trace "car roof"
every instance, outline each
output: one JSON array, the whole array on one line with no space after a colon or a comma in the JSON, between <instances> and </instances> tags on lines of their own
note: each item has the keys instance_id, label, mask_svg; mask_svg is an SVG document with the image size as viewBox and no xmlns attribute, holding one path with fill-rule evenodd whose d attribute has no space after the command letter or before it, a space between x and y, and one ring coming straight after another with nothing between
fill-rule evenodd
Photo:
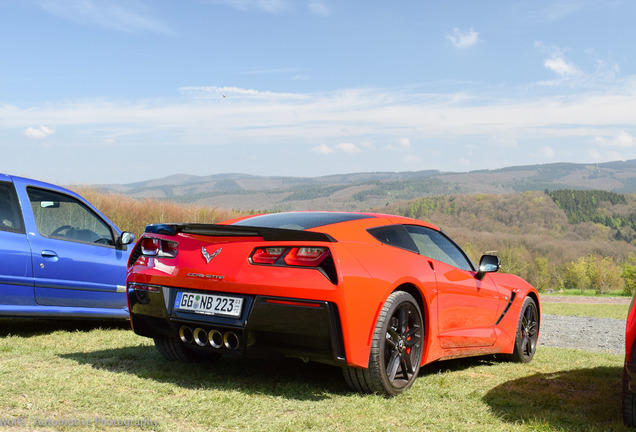
<instances>
[{"instance_id":1,"label":"car roof","mask_svg":"<svg viewBox=\"0 0 636 432\"><path fill-rule=\"evenodd\" d=\"M312 230L330 225L358 221L367 220L364 225L373 226L378 226L390 224L414 224L427 226L437 230L440 230L435 226L426 222L405 217L378 213L350 212L326 211L295 211L289 212L273 213L249 216L240 218L225 222L227 224L242 226L276 228L280 228L296 230Z\"/></svg>"}]
</instances>

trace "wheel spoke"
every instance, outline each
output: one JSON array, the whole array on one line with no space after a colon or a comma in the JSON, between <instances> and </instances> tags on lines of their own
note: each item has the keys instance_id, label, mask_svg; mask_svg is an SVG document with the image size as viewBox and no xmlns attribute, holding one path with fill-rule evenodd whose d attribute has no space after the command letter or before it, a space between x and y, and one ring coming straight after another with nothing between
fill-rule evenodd
<instances>
[{"instance_id":1,"label":"wheel spoke","mask_svg":"<svg viewBox=\"0 0 636 432\"><path fill-rule=\"evenodd\" d=\"M411 357L408 353L404 352L403 355L403 359L402 366L405 380L406 379L410 378L408 377L413 374L413 369L411 361Z\"/></svg>"},{"instance_id":2,"label":"wheel spoke","mask_svg":"<svg viewBox=\"0 0 636 432\"><path fill-rule=\"evenodd\" d=\"M399 327L400 335L403 335L407 333L408 323L408 305L405 304L400 308L398 313Z\"/></svg>"},{"instance_id":3,"label":"wheel spoke","mask_svg":"<svg viewBox=\"0 0 636 432\"><path fill-rule=\"evenodd\" d=\"M534 322L529 326L527 330L527 334L532 337L534 337L537 333L538 326L536 322Z\"/></svg>"},{"instance_id":4,"label":"wheel spoke","mask_svg":"<svg viewBox=\"0 0 636 432\"><path fill-rule=\"evenodd\" d=\"M387 367L387 374L390 381L393 382L395 379L399 365L400 365L400 358L397 351L392 351L391 354Z\"/></svg>"},{"instance_id":5,"label":"wheel spoke","mask_svg":"<svg viewBox=\"0 0 636 432\"><path fill-rule=\"evenodd\" d=\"M391 346L393 348L397 348L398 343L399 339L399 336L395 330L391 328L389 328L388 330L387 328L386 340Z\"/></svg>"}]
</instances>

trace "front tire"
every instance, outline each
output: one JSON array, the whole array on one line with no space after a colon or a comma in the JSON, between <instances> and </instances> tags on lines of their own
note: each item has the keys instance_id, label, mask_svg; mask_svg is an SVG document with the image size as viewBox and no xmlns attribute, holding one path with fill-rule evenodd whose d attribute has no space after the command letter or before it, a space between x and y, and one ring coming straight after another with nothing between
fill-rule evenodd
<instances>
[{"instance_id":1,"label":"front tire","mask_svg":"<svg viewBox=\"0 0 636 432\"><path fill-rule=\"evenodd\" d=\"M510 361L522 363L526 363L531 361L536 351L539 329L539 312L535 301L530 297L526 297L522 306L516 333L514 349L513 353L509 357Z\"/></svg>"},{"instance_id":2,"label":"front tire","mask_svg":"<svg viewBox=\"0 0 636 432\"><path fill-rule=\"evenodd\" d=\"M347 382L352 389L363 392L383 394L387 396L396 396L411 387L417 377L422 359L424 340L424 330L422 314L416 300L408 293L401 291L396 291L388 297L379 315L374 332L371 348L368 369L344 367L344 375Z\"/></svg>"}]
</instances>

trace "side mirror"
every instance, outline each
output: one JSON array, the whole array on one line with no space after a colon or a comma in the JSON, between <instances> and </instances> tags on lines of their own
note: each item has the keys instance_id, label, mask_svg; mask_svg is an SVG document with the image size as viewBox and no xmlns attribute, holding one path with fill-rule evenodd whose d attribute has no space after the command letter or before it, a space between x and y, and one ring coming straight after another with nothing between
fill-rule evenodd
<instances>
[{"instance_id":1,"label":"side mirror","mask_svg":"<svg viewBox=\"0 0 636 432\"><path fill-rule=\"evenodd\" d=\"M120 236L117 241L117 246L122 246L127 245L133 243L135 238L134 234L130 232L124 231Z\"/></svg>"},{"instance_id":2,"label":"side mirror","mask_svg":"<svg viewBox=\"0 0 636 432\"><path fill-rule=\"evenodd\" d=\"M479 269L475 277L480 280L483 279L484 275L491 272L496 272L500 270L501 266L500 258L498 256L490 255L483 255L480 260Z\"/></svg>"}]
</instances>

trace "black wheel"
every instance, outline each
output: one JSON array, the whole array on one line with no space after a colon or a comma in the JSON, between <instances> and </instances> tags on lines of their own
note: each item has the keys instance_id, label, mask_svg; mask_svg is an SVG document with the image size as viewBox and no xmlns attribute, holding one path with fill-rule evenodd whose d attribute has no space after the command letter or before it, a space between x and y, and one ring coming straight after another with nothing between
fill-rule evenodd
<instances>
[{"instance_id":1,"label":"black wheel","mask_svg":"<svg viewBox=\"0 0 636 432\"><path fill-rule=\"evenodd\" d=\"M395 396L410 388L417 377L422 359L424 340L424 329L422 315L416 300L409 294L398 290L389 296L380 313L375 328L372 342L368 369L344 367L344 376L349 386L356 391L383 394L389 396Z\"/></svg>"},{"instance_id":2,"label":"black wheel","mask_svg":"<svg viewBox=\"0 0 636 432\"><path fill-rule=\"evenodd\" d=\"M622 386L622 409L623 421L626 426L631 427L636 427L636 395L629 388L629 380L627 376L627 372L625 366L623 371Z\"/></svg>"},{"instance_id":3,"label":"black wheel","mask_svg":"<svg viewBox=\"0 0 636 432\"><path fill-rule=\"evenodd\" d=\"M535 353L538 339L539 327L539 314L537 306L534 300L530 297L526 297L522 306L517 329L513 354L509 355L509 360L516 362L525 363L530 362Z\"/></svg>"},{"instance_id":4,"label":"black wheel","mask_svg":"<svg viewBox=\"0 0 636 432\"><path fill-rule=\"evenodd\" d=\"M193 362L200 361L214 361L221 357L221 354L217 353L200 352L186 347L180 339L167 339L155 338L154 342L157 349L162 355L166 359L170 361Z\"/></svg>"}]
</instances>

